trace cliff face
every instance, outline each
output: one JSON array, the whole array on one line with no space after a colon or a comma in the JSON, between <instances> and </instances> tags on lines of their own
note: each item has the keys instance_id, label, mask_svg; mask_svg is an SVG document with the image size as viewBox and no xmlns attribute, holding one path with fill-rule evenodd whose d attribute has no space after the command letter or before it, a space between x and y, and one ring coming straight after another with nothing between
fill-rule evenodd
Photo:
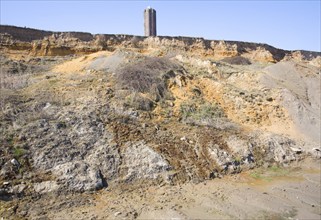
<instances>
[{"instance_id":1,"label":"cliff face","mask_svg":"<svg viewBox=\"0 0 321 220\"><path fill-rule=\"evenodd\" d=\"M20 41L27 42L31 42L34 40L40 40L44 38L45 37L50 36L55 33L57 34L61 34L63 32L56 32L40 30L29 28L16 27L16 26L1 25L0 28L0 33L2 34L6 33L12 36L13 39ZM69 36L70 37L74 37L79 39L82 41L88 41L92 40L93 36L89 33L79 32L68 32Z\"/></svg>"},{"instance_id":2,"label":"cliff face","mask_svg":"<svg viewBox=\"0 0 321 220\"><path fill-rule=\"evenodd\" d=\"M89 33L75 32L55 32L1 25L0 32L0 49L23 50L28 50L30 55L43 56L51 56L77 54L86 54L106 50L112 51L120 47L127 47L129 46L138 48L142 50L157 49L162 53L167 53L171 51L177 51L202 55L217 60L226 57L242 56L250 59L254 61L269 62L277 62L286 59L294 59L302 61L311 61L319 66L321 52L299 51L287 51L275 48L269 45L262 44L232 41L226 41L206 40L202 38L176 37L169 37L161 36L148 38L144 37L127 35L117 35L103 34L93 35Z\"/></svg>"},{"instance_id":3,"label":"cliff face","mask_svg":"<svg viewBox=\"0 0 321 220\"><path fill-rule=\"evenodd\" d=\"M264 44L224 41L212 41L199 38L173 37L144 37L124 35L95 35L74 32L56 33L5 26L1 26L0 57L0 145L0 215L6 218L77 218L70 212L63 216L60 211L84 206L103 191L109 194L108 198L101 197L105 202L113 196L124 203L115 204L124 214L116 214L123 218L150 218L141 211L146 205L146 200L139 198L138 206L129 211L122 193L127 190L130 198L133 189L145 190L151 193L154 186L179 187L184 183L194 185L198 183L245 171L254 176L259 176L252 169L272 166L278 171L285 167L307 161L319 165L320 159L320 53L301 51L284 51ZM101 219L115 218L115 209L100 212ZM232 214L224 213L217 218L240 218L238 211ZM63 201L57 205L48 205L47 197L54 204L58 194ZM184 216L192 218L209 218L212 216L195 216L185 211ZM313 218L317 208L306 203ZM240 214L245 218L251 218L246 211ZM271 190L277 195L271 198L272 202L278 195L279 191ZM209 202L219 199L210 196ZM157 205L163 208L164 204L156 201ZM94 208L94 213L100 208L100 204ZM173 211L176 205L172 204L169 209ZM171 194L167 199L178 198ZM186 201L182 199L179 203L185 205ZM284 209L293 205L291 201ZM94 194L80 194L86 191ZM248 200L254 198L252 193ZM230 207L230 203L223 206Z\"/></svg>"}]
</instances>

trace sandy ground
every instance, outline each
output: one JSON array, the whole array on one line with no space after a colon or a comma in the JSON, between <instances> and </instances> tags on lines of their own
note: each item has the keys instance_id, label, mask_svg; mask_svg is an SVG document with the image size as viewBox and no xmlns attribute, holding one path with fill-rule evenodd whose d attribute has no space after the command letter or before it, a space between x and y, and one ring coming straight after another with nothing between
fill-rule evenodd
<instances>
[{"instance_id":1,"label":"sandy ground","mask_svg":"<svg viewBox=\"0 0 321 220\"><path fill-rule=\"evenodd\" d=\"M320 102L321 98L320 85L320 76L318 68L295 62L289 61L287 62L280 62L264 69L265 73L262 75L260 80L262 84L278 92L281 105L286 108L292 121L294 122L298 135L304 134L306 141L314 141L320 145L321 134L320 131L321 124L320 123Z\"/></svg>"},{"instance_id":2,"label":"sandy ground","mask_svg":"<svg viewBox=\"0 0 321 220\"><path fill-rule=\"evenodd\" d=\"M82 206L66 208L54 213L48 213L47 217L55 219L129 219L137 218L142 219L256 219L320 219L321 215L320 166L320 162L309 162L299 166L302 168L285 168L273 167L265 169L253 170L232 176L228 176L221 179L210 180L200 183L189 183L178 186L155 186L135 188L123 190L119 189L107 191L101 191L95 194L88 195L88 203Z\"/></svg>"}]
</instances>

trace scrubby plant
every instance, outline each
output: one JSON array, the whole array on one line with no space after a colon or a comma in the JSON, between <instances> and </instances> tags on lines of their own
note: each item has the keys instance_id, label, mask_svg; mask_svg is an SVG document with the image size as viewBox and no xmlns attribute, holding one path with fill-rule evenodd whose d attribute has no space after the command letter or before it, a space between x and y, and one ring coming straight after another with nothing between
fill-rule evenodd
<instances>
[{"instance_id":1,"label":"scrubby plant","mask_svg":"<svg viewBox=\"0 0 321 220\"><path fill-rule=\"evenodd\" d=\"M195 114L197 108L195 103L185 102L180 105L180 114L181 114L183 119L185 119L192 116L194 114Z\"/></svg>"},{"instance_id":2,"label":"scrubby plant","mask_svg":"<svg viewBox=\"0 0 321 220\"><path fill-rule=\"evenodd\" d=\"M229 121L224 112L224 111L218 103L212 103L204 102L206 103L193 102L193 100L190 101L182 103L180 107L180 111L182 122L193 125L199 125L213 127L224 130L227 129L235 129L236 125L233 123Z\"/></svg>"},{"instance_id":3,"label":"scrubby plant","mask_svg":"<svg viewBox=\"0 0 321 220\"><path fill-rule=\"evenodd\" d=\"M125 104L126 105L129 107L131 107L138 110L148 111L152 110L154 106L154 102L148 98L142 96L142 95L138 93L134 93L126 97Z\"/></svg>"},{"instance_id":4,"label":"scrubby plant","mask_svg":"<svg viewBox=\"0 0 321 220\"><path fill-rule=\"evenodd\" d=\"M117 81L119 88L129 90L133 92L146 94L155 101L158 101L166 97L168 92L166 84L167 77L174 77L171 75L166 74L172 71L171 70L180 68L180 66L174 63L167 58L151 57L146 57L136 62L127 64L120 68L116 72Z\"/></svg>"},{"instance_id":5,"label":"scrubby plant","mask_svg":"<svg viewBox=\"0 0 321 220\"><path fill-rule=\"evenodd\" d=\"M20 158L21 157L26 153L24 149L19 147L15 147L13 150L13 154L15 158Z\"/></svg>"},{"instance_id":6,"label":"scrubby plant","mask_svg":"<svg viewBox=\"0 0 321 220\"><path fill-rule=\"evenodd\" d=\"M181 114L184 119L191 118L198 120L210 119L226 117L225 116L223 109L216 103L206 103L199 105L195 103L187 102L181 104L180 109Z\"/></svg>"},{"instance_id":7,"label":"scrubby plant","mask_svg":"<svg viewBox=\"0 0 321 220\"><path fill-rule=\"evenodd\" d=\"M218 118L225 117L225 115L223 109L216 103L211 103L213 104L207 103L206 103L202 105L198 108L198 111L196 115L196 118L200 119L207 118Z\"/></svg>"}]
</instances>

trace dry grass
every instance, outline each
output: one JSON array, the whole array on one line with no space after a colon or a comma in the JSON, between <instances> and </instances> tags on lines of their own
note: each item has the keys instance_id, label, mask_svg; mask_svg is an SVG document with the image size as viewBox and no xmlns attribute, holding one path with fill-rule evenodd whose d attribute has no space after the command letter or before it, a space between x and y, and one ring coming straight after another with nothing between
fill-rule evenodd
<instances>
[{"instance_id":1,"label":"dry grass","mask_svg":"<svg viewBox=\"0 0 321 220\"><path fill-rule=\"evenodd\" d=\"M150 99L138 93L132 93L131 95L127 96L125 103L128 107L131 107L138 110L149 111L151 111L152 110L154 106L154 102Z\"/></svg>"},{"instance_id":2,"label":"dry grass","mask_svg":"<svg viewBox=\"0 0 321 220\"><path fill-rule=\"evenodd\" d=\"M171 70L180 68L179 66L168 59L164 58L151 57L147 57L137 62L126 65L116 71L117 82L119 87L122 89L129 90L133 92L148 94L153 100L158 101L163 98L165 98L168 92L166 82L168 78L172 77Z\"/></svg>"}]
</instances>

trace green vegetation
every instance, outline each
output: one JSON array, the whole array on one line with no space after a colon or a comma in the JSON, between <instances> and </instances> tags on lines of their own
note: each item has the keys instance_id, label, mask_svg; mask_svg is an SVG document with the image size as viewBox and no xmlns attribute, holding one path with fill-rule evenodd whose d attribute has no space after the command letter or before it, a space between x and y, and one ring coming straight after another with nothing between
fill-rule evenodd
<instances>
[{"instance_id":1,"label":"green vegetation","mask_svg":"<svg viewBox=\"0 0 321 220\"><path fill-rule=\"evenodd\" d=\"M237 155L234 159L235 161L240 163L242 161L242 157L238 155L238 157Z\"/></svg>"},{"instance_id":2,"label":"green vegetation","mask_svg":"<svg viewBox=\"0 0 321 220\"><path fill-rule=\"evenodd\" d=\"M284 176L289 174L290 172L290 170L279 166L274 165L268 168L270 169L267 170L271 171L274 176Z\"/></svg>"},{"instance_id":3,"label":"green vegetation","mask_svg":"<svg viewBox=\"0 0 321 220\"><path fill-rule=\"evenodd\" d=\"M275 165L265 169L264 168L260 168L253 170L250 174L251 177L255 179L259 179L267 181L272 181L273 178L278 177L289 175L290 171L289 169Z\"/></svg>"},{"instance_id":4,"label":"green vegetation","mask_svg":"<svg viewBox=\"0 0 321 220\"><path fill-rule=\"evenodd\" d=\"M216 103L205 103L198 106L196 103L188 102L184 102L180 107L180 112L183 118L184 119L191 118L195 120L199 120L210 119L226 117L225 116L223 109Z\"/></svg>"},{"instance_id":5,"label":"green vegetation","mask_svg":"<svg viewBox=\"0 0 321 220\"><path fill-rule=\"evenodd\" d=\"M261 179L262 177L262 176L259 172L255 171L253 172L251 172L250 175L252 178L257 179Z\"/></svg>"},{"instance_id":6,"label":"green vegetation","mask_svg":"<svg viewBox=\"0 0 321 220\"><path fill-rule=\"evenodd\" d=\"M56 84L60 81L57 79L51 79L50 81L49 79L49 84L52 85Z\"/></svg>"},{"instance_id":7,"label":"green vegetation","mask_svg":"<svg viewBox=\"0 0 321 220\"><path fill-rule=\"evenodd\" d=\"M255 179L260 180L269 181L267 182L272 181L272 178L270 176L266 176L262 170L263 169L259 169L257 170L256 170L250 173L250 176Z\"/></svg>"},{"instance_id":8,"label":"green vegetation","mask_svg":"<svg viewBox=\"0 0 321 220\"><path fill-rule=\"evenodd\" d=\"M19 158L23 156L26 152L23 148L17 147L16 146L13 150L14 157Z\"/></svg>"},{"instance_id":9,"label":"green vegetation","mask_svg":"<svg viewBox=\"0 0 321 220\"><path fill-rule=\"evenodd\" d=\"M192 103L184 102L186 103L182 103L180 106L180 112L183 118L185 119L189 117L196 112L196 105L194 104L190 104Z\"/></svg>"}]
</instances>

